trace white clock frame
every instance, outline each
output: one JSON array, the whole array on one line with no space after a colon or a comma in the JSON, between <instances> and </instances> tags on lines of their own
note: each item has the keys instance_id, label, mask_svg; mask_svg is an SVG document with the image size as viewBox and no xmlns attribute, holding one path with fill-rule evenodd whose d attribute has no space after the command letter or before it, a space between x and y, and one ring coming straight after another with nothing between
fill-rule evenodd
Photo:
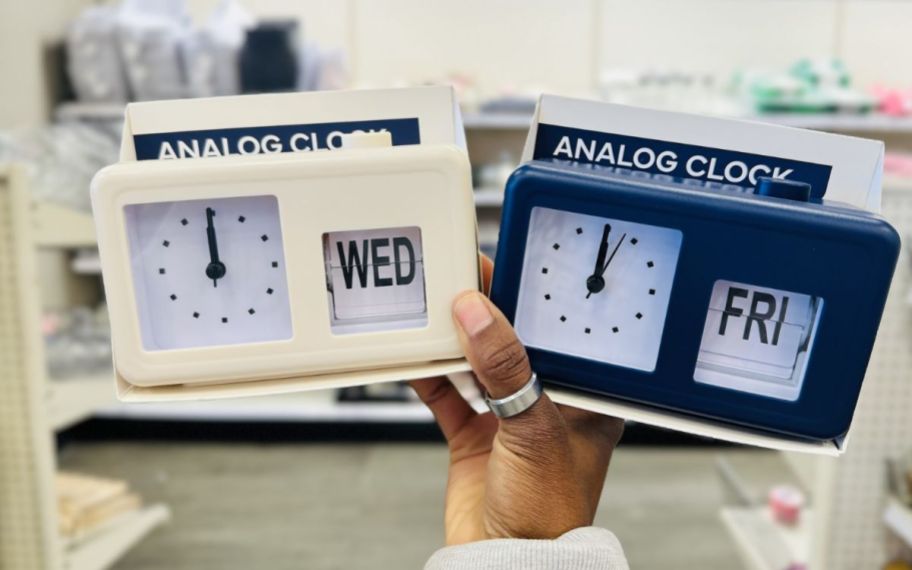
<instances>
[{"instance_id":1,"label":"white clock frame","mask_svg":"<svg viewBox=\"0 0 912 570\"><path fill-rule=\"evenodd\" d=\"M428 363L450 363L448 370L468 369L451 316L451 302L460 291L480 288L477 233L469 163L464 151L453 145L416 146L361 148L302 154L239 156L167 162L155 161L116 164L101 171L92 182L92 200L111 322L116 372L123 383L139 387L218 384L344 374L348 384L362 383L351 374ZM271 194L278 199L292 322L292 336L289 340L151 351L143 349L124 213L125 206L142 203L234 197ZM415 226L421 229L427 301L427 323L424 327L342 335L331 332L321 236L327 232ZM376 381L390 378L381 373Z\"/></svg>"}]
</instances>

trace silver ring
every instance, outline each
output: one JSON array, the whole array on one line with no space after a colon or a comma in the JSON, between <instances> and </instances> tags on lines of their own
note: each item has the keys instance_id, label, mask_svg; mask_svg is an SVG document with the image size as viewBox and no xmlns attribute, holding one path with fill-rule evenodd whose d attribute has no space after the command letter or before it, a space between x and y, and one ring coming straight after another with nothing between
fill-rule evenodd
<instances>
[{"instance_id":1,"label":"silver ring","mask_svg":"<svg viewBox=\"0 0 912 570\"><path fill-rule=\"evenodd\" d=\"M542 392L542 386L536 374L533 372L528 382L521 388L513 394L503 398L497 399L492 399L489 394L485 393L484 400L488 407L497 418L510 418L522 413L530 408L540 399Z\"/></svg>"}]
</instances>

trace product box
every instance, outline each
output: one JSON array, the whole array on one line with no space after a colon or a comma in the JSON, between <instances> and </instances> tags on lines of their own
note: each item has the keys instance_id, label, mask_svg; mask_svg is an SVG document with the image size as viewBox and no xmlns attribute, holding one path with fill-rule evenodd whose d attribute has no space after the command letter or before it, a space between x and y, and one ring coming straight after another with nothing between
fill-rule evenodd
<instances>
[{"instance_id":1,"label":"product box","mask_svg":"<svg viewBox=\"0 0 912 570\"><path fill-rule=\"evenodd\" d=\"M508 181L491 298L512 321L551 397L557 402L658 426L751 445L835 455L844 452L850 424L899 251L899 234L878 215L883 144L879 142L750 122L695 116L548 96L541 97L525 148L524 163Z\"/></svg>"},{"instance_id":2,"label":"product box","mask_svg":"<svg viewBox=\"0 0 912 570\"><path fill-rule=\"evenodd\" d=\"M296 93L138 103L127 106L120 163L102 170L92 182L93 209L112 324L117 394L122 401L166 401L262 395L429 377L469 370L450 315L451 300L462 290L480 287L478 247L471 177L461 120L451 88Z\"/></svg>"}]
</instances>

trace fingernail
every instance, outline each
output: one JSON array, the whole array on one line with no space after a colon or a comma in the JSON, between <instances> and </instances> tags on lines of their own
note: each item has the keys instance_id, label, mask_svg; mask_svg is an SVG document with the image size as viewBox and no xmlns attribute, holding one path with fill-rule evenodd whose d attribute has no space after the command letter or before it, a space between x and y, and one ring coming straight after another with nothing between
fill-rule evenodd
<instances>
[{"instance_id":1,"label":"fingernail","mask_svg":"<svg viewBox=\"0 0 912 570\"><path fill-rule=\"evenodd\" d=\"M493 316L482 299L480 293L472 293L461 296L456 302L454 306L454 312L457 320L462 328L469 337L475 336L493 322Z\"/></svg>"}]
</instances>

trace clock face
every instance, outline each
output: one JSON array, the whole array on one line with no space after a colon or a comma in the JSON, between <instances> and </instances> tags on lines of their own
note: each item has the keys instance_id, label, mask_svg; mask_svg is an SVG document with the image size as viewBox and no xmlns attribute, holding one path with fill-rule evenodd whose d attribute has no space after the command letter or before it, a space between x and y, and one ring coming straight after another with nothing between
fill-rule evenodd
<instances>
[{"instance_id":1,"label":"clock face","mask_svg":"<svg viewBox=\"0 0 912 570\"><path fill-rule=\"evenodd\" d=\"M332 333L339 334L424 327L427 323L427 312L423 252L420 227L401 227L368 230L329 232L323 235L324 257Z\"/></svg>"},{"instance_id":2,"label":"clock face","mask_svg":"<svg viewBox=\"0 0 912 570\"><path fill-rule=\"evenodd\" d=\"M540 207L532 209L515 320L516 332L527 346L571 355L638 370L651 371L655 368L683 234L678 230Z\"/></svg>"},{"instance_id":3,"label":"clock face","mask_svg":"<svg viewBox=\"0 0 912 570\"><path fill-rule=\"evenodd\" d=\"M274 196L245 197L138 204L125 206L125 215L131 253L132 272L144 348L149 351L281 340L292 338L292 328L278 204Z\"/></svg>"}]
</instances>

